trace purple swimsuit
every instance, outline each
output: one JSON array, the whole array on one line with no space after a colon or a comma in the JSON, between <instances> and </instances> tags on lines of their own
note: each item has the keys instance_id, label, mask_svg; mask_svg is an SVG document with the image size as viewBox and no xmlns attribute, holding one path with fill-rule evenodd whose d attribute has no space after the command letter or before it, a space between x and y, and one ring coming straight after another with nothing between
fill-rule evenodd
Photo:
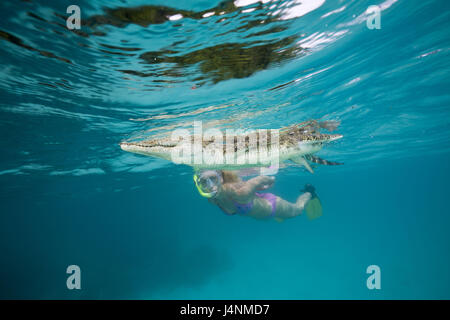
<instances>
[{"instance_id":1,"label":"purple swimsuit","mask_svg":"<svg viewBox=\"0 0 450 320\"><path fill-rule=\"evenodd\" d=\"M272 218L275 214L276 208L276 197L274 194L270 193L255 193L255 195L263 199L265 199L271 204L272 208L271 215ZM237 213L243 215L245 215L249 213L253 207L253 201L248 202L250 203L245 204L241 204L235 201L233 201L235 205Z\"/></svg>"}]
</instances>

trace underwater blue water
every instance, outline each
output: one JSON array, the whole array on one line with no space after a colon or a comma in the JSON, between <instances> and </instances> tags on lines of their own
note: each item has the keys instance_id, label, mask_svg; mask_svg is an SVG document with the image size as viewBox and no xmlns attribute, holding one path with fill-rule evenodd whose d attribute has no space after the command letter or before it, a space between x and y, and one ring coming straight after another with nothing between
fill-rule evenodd
<instances>
[{"instance_id":1,"label":"underwater blue water","mask_svg":"<svg viewBox=\"0 0 450 320\"><path fill-rule=\"evenodd\" d=\"M0 25L0 253L0 298L41 299L450 299L450 212L448 205L450 170L450 2L444 1L371 0L367 1L314 0L306 1L76 1L81 10L81 31L71 31L66 28L67 8L72 1L2 1ZM341 120L338 132L345 137L317 153L325 159L343 162L344 166L319 166L313 175L294 164L279 170L272 192L293 202L306 182L314 185L323 204L324 216L311 222L303 216L280 223L226 215L199 195L193 184L191 167L124 152L118 142L163 134L180 127L191 128L194 120L219 128L277 128L311 119ZM66 289L66 266L74 264L81 267L81 290ZM378 265L381 270L381 290L369 290L366 285L368 265ZM381 30L367 28L368 6L377 4L381 10Z\"/></svg>"}]
</instances>

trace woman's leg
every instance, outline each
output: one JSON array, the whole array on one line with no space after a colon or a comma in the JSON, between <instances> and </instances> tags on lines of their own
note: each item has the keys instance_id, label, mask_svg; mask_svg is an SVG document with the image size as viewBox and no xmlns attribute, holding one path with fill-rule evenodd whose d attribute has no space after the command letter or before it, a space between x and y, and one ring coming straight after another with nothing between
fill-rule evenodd
<instances>
[{"instance_id":1,"label":"woman's leg","mask_svg":"<svg viewBox=\"0 0 450 320\"><path fill-rule=\"evenodd\" d=\"M275 217L281 218L283 219L292 218L301 214L303 210L305 205L311 198L311 193L307 192L298 197L296 203L292 203L285 200L279 197L277 199Z\"/></svg>"}]
</instances>

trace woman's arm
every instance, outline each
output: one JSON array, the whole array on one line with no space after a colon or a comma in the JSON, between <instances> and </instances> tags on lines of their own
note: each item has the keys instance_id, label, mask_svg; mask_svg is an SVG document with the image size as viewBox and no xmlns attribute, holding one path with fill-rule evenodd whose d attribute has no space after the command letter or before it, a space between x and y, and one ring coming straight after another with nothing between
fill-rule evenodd
<instances>
[{"instance_id":1,"label":"woman's arm","mask_svg":"<svg viewBox=\"0 0 450 320\"><path fill-rule=\"evenodd\" d=\"M246 182L233 185L234 193L235 191L236 196L241 197L248 197L253 196L256 191L260 190L264 190L270 188L273 184L275 180L275 178L270 176L259 176L246 181Z\"/></svg>"}]
</instances>

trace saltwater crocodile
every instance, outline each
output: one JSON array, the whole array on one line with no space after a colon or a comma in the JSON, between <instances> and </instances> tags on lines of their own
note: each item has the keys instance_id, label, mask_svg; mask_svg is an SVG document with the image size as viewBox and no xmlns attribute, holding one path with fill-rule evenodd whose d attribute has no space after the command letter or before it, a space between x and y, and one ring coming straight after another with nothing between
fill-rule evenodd
<instances>
[{"instance_id":1,"label":"saltwater crocodile","mask_svg":"<svg viewBox=\"0 0 450 320\"><path fill-rule=\"evenodd\" d=\"M325 121L321 122L314 120L307 121L279 129L278 144L269 132L266 137L266 144L261 144L261 146L267 146L267 154L265 159L258 155L260 137L258 131L255 131L258 148L253 147L256 145L250 143L250 139L248 134L233 137L229 140L225 138L223 144L219 144L219 149L217 142L212 138L207 139L203 136L199 137L194 135L189 136L187 143L193 146L197 140L200 144L198 151L203 154L211 151L213 146L224 156L220 159L233 159L230 161L223 161L218 163L194 162L195 151L187 164L197 169L212 168L216 169L237 170L242 168L257 167L266 167L274 163L278 164L288 160L304 166L307 170L313 173L313 170L308 162L326 165L337 165L342 163L333 162L322 159L312 155L322 149L324 145L344 137L339 134L327 134L319 132L320 128L332 131L337 128L340 122L330 121ZM120 147L126 151L164 159L176 162L173 158L173 153L175 148L180 146L180 141L168 137L160 139L152 139L135 142L121 142ZM244 154L247 158L245 163L237 161L237 157ZM272 152L276 149L273 145L277 146L276 152ZM255 159L255 161L248 161L248 159Z\"/></svg>"}]
</instances>

